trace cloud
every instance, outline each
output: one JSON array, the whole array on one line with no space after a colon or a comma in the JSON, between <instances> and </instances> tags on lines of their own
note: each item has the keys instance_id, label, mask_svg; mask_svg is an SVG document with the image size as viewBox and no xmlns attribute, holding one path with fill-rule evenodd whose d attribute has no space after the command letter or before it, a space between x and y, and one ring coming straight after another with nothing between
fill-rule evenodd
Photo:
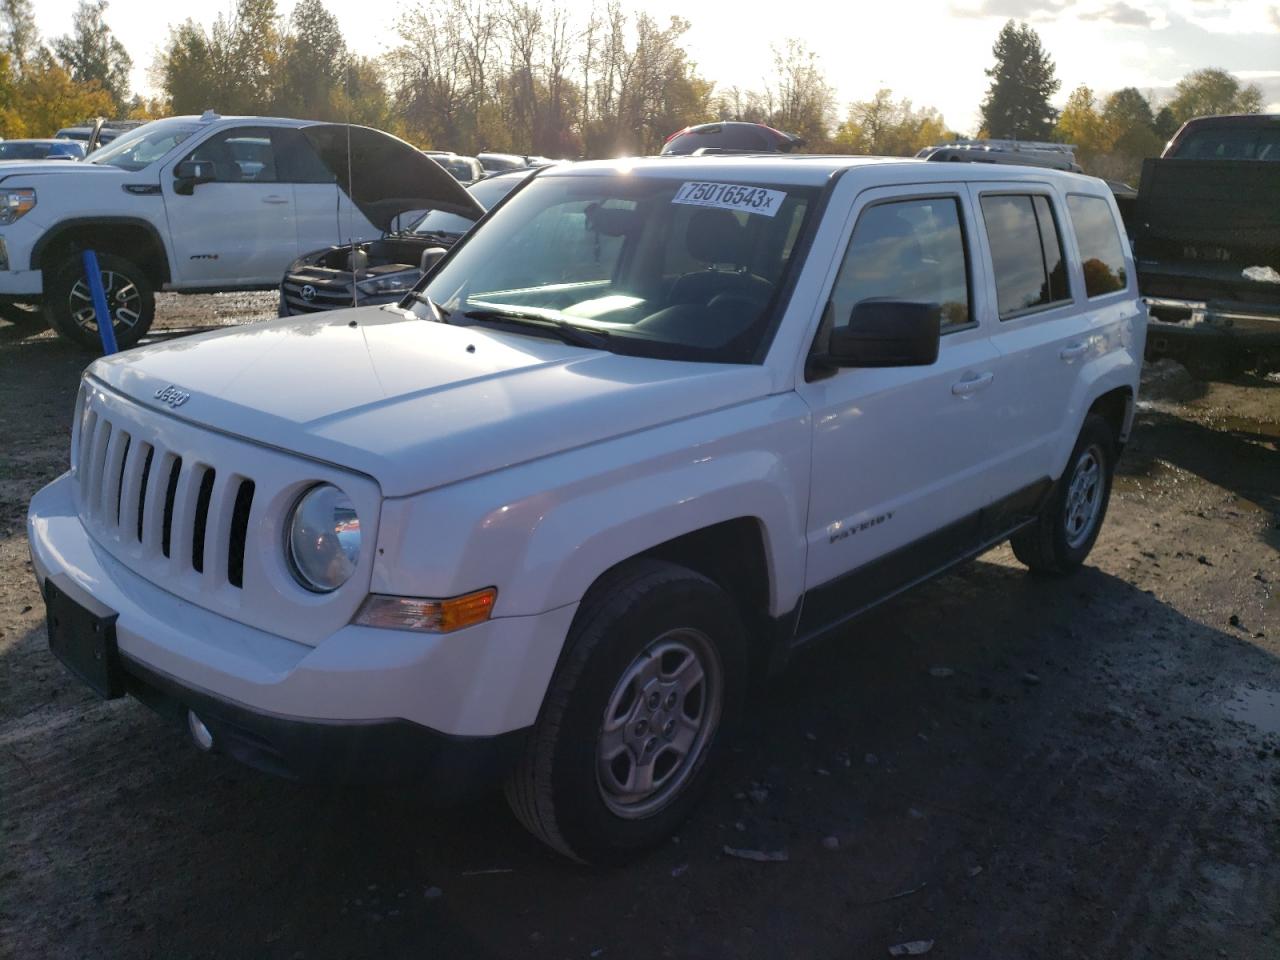
<instances>
[{"instance_id":1,"label":"cloud","mask_svg":"<svg viewBox=\"0 0 1280 960\"><path fill-rule=\"evenodd\" d=\"M981 0L976 6L967 6L951 5L950 12L953 16L964 18L995 18L1025 20L1037 20L1054 19L1062 12L1074 5L1075 0Z\"/></svg>"},{"instance_id":2,"label":"cloud","mask_svg":"<svg viewBox=\"0 0 1280 960\"><path fill-rule=\"evenodd\" d=\"M1148 13L1120 0L1098 10L1079 14L1079 19L1088 21L1105 20L1120 25L1128 26L1149 27L1153 25L1154 18Z\"/></svg>"}]
</instances>

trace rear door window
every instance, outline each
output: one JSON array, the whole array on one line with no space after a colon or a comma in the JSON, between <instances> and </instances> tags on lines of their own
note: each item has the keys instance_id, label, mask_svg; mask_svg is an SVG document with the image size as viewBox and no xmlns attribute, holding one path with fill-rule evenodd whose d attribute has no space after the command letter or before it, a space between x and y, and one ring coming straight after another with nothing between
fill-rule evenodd
<instances>
[{"instance_id":1,"label":"rear door window","mask_svg":"<svg viewBox=\"0 0 1280 960\"><path fill-rule=\"evenodd\" d=\"M992 258L1000 320L1006 320L1052 307L1070 299L1060 234L1050 200L1042 195L986 195L981 198L982 211Z\"/></svg>"},{"instance_id":2,"label":"rear door window","mask_svg":"<svg viewBox=\"0 0 1280 960\"><path fill-rule=\"evenodd\" d=\"M1104 198L1072 194L1067 199L1068 212L1075 235L1085 281L1086 295L1092 298L1125 289L1127 282L1123 246L1110 206Z\"/></svg>"}]
</instances>

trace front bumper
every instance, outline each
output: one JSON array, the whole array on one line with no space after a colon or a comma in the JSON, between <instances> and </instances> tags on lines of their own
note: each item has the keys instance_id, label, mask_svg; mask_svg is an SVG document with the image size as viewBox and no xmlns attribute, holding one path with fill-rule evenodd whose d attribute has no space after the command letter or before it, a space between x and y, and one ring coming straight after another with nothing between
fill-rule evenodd
<instances>
[{"instance_id":1,"label":"front bumper","mask_svg":"<svg viewBox=\"0 0 1280 960\"><path fill-rule=\"evenodd\" d=\"M40 490L30 505L28 532L34 568L43 589L50 580L73 601L116 613L115 634L130 693L173 716L195 709L231 755L261 768L300 777L330 779L446 778L464 768L491 773L507 759L510 746L535 720L577 605L569 605L537 616L498 618L452 634L434 635L347 625L312 646L255 629L176 597L128 569L90 538L76 514L68 475Z\"/></svg>"},{"instance_id":2,"label":"front bumper","mask_svg":"<svg viewBox=\"0 0 1280 960\"><path fill-rule=\"evenodd\" d=\"M189 712L194 713L213 735L213 749L253 768L282 777L313 782L346 783L430 783L433 801L453 803L502 780L518 759L527 731L520 730L490 737L453 737L404 720L350 721L320 721L264 713L197 689L152 670L127 657L122 657L127 692L183 729L187 729Z\"/></svg>"},{"instance_id":3,"label":"front bumper","mask_svg":"<svg viewBox=\"0 0 1280 960\"><path fill-rule=\"evenodd\" d=\"M29 269L33 242L40 232L31 230L34 225L29 214L25 218L0 230L0 244L3 248L3 267L0 271L0 297L8 299L24 298L39 299L43 292L43 272L38 269Z\"/></svg>"}]
</instances>

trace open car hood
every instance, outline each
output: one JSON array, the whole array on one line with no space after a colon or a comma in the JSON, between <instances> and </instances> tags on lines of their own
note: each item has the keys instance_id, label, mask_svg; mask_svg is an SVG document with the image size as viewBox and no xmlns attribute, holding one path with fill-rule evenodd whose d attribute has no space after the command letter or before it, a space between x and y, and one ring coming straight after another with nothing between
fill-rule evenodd
<instances>
[{"instance_id":1,"label":"open car hood","mask_svg":"<svg viewBox=\"0 0 1280 960\"><path fill-rule=\"evenodd\" d=\"M314 124L302 128L301 132L315 149L324 163L334 174L338 184L371 223L383 231L389 230L397 215L411 211L439 209L476 221L485 211L458 181L437 163L409 144L388 134L366 127L342 124Z\"/></svg>"}]
</instances>

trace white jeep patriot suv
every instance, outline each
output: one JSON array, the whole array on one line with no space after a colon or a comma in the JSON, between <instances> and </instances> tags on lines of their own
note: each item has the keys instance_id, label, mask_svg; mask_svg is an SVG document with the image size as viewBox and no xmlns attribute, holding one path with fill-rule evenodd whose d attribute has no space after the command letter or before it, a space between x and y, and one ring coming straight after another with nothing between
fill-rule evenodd
<instances>
[{"instance_id":1,"label":"white jeep patriot suv","mask_svg":"<svg viewBox=\"0 0 1280 960\"><path fill-rule=\"evenodd\" d=\"M341 242L378 237L409 210L437 209L475 220L485 211L451 175L412 146L385 133L362 127L263 117L224 117L212 114L173 117L137 126L77 163L11 162L0 164L0 315L23 318L22 306L39 305L55 331L89 349L100 348L97 319L82 267L81 250L96 251L114 332L120 348L132 346L147 332L154 315L156 289L196 292L276 288L287 266L302 253ZM374 275L366 282L381 293L383 279Z\"/></svg>"},{"instance_id":2,"label":"white jeep patriot suv","mask_svg":"<svg viewBox=\"0 0 1280 960\"><path fill-rule=\"evenodd\" d=\"M103 696L133 695L187 725L198 745L297 778L426 778L441 797L505 778L510 804L527 827L558 851L587 862L619 860L664 838L690 810L725 749L752 677L879 602L1008 538L1031 570L1067 574L1086 559L1104 519L1116 457L1129 432L1147 321L1112 195L1102 181L1050 170L842 158L712 157L593 162L545 169L511 194L399 304L289 318L131 351L95 362L85 373L72 436L71 469L33 498L28 527L54 654Z\"/></svg>"}]
</instances>

